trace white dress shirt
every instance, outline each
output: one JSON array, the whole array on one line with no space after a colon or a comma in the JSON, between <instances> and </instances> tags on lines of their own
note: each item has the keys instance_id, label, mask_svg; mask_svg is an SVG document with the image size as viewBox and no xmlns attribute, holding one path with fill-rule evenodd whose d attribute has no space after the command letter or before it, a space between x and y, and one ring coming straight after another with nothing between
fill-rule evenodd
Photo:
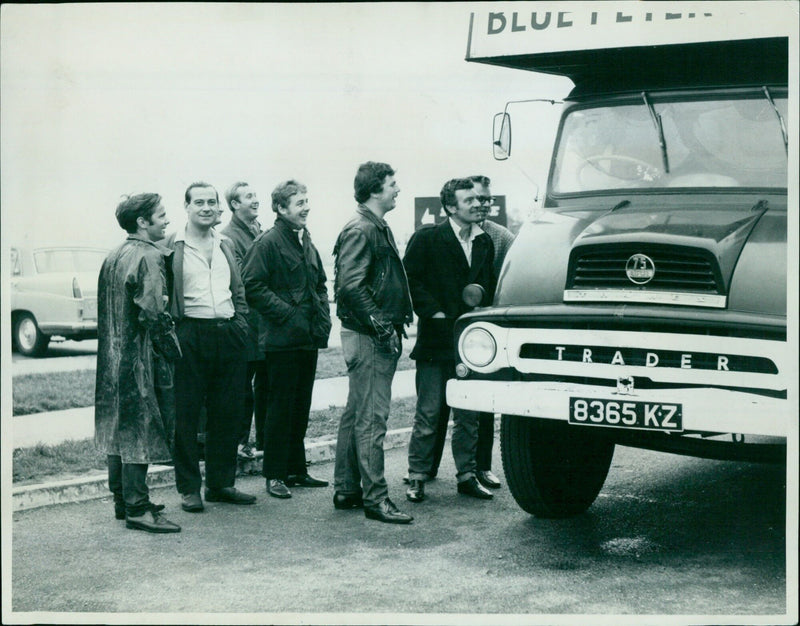
<instances>
[{"instance_id":1,"label":"white dress shirt","mask_svg":"<svg viewBox=\"0 0 800 626\"><path fill-rule=\"evenodd\" d=\"M457 239L465 254L468 263L471 267L472 249L472 245L475 238L484 232L475 222L466 227L462 227L450 217L448 219ZM465 229L466 231L465 237L463 236Z\"/></svg>"},{"instance_id":2,"label":"white dress shirt","mask_svg":"<svg viewBox=\"0 0 800 626\"><path fill-rule=\"evenodd\" d=\"M235 313L230 285L231 279L231 268L220 246L221 236L212 229L212 256L210 265L202 252L185 239L185 231L179 231L176 235L176 241L184 241L183 283L184 291L184 309L186 317L205 319L228 319L233 317Z\"/></svg>"}]
</instances>

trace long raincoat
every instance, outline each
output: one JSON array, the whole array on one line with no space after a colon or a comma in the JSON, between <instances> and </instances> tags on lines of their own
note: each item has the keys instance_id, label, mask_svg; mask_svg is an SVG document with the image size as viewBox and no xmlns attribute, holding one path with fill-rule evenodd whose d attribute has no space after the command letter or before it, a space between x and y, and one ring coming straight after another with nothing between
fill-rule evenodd
<instances>
[{"instance_id":1,"label":"long raincoat","mask_svg":"<svg viewBox=\"0 0 800 626\"><path fill-rule=\"evenodd\" d=\"M174 440L175 409L172 362L180 356L180 349L168 311L169 287L165 259L171 252L147 240L131 234L123 244L108 255L101 269L98 286L98 346L95 403L95 444L108 455L121 455L122 463L141 464L171 462Z\"/></svg>"}]
</instances>

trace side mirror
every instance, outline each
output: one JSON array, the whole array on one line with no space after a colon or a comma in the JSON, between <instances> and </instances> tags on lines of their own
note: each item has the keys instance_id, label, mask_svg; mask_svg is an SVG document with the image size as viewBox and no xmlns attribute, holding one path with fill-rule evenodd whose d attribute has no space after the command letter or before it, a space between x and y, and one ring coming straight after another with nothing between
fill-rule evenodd
<instances>
[{"instance_id":1,"label":"side mirror","mask_svg":"<svg viewBox=\"0 0 800 626\"><path fill-rule=\"evenodd\" d=\"M511 147L511 125L510 116L506 111L495 115L493 121L493 146L494 158L497 160L505 160L509 158Z\"/></svg>"},{"instance_id":2,"label":"side mirror","mask_svg":"<svg viewBox=\"0 0 800 626\"><path fill-rule=\"evenodd\" d=\"M485 295L485 290L481 285L472 283L465 286L462 292L462 300L468 307L473 308L480 305Z\"/></svg>"}]
</instances>

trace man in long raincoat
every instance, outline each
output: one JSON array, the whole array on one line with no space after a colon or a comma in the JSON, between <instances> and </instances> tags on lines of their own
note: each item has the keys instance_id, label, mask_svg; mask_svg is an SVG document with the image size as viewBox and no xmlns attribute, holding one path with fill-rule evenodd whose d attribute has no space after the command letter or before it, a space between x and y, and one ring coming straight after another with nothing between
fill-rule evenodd
<instances>
[{"instance_id":1,"label":"man in long raincoat","mask_svg":"<svg viewBox=\"0 0 800 626\"><path fill-rule=\"evenodd\" d=\"M170 252L154 243L163 239L168 222L159 194L148 193L128 197L116 209L117 222L129 233L124 243L109 254L101 269L98 286L98 344L95 413L95 442L108 456L109 487L113 494L116 519L126 519L126 527L156 533L180 532L180 526L169 521L161 513L163 506L151 503L146 480L148 464L171 462L174 439L175 404L172 383L172 361L180 356L180 349L168 311L168 286L165 256Z\"/></svg>"}]
</instances>

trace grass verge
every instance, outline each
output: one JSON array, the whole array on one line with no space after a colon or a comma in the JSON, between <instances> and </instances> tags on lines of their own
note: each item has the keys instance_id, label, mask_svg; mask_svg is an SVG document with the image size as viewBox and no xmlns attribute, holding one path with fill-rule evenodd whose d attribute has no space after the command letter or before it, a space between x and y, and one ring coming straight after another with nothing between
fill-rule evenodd
<instances>
[{"instance_id":1,"label":"grass verge","mask_svg":"<svg viewBox=\"0 0 800 626\"><path fill-rule=\"evenodd\" d=\"M78 370L63 372L21 375L13 378L13 416L24 415L92 406L94 402L95 388L95 370ZM341 347L331 347L319 352L316 378L321 379L346 376L347 372ZM414 364L409 358L412 342L406 341L397 370L413 369Z\"/></svg>"},{"instance_id":2,"label":"grass verge","mask_svg":"<svg viewBox=\"0 0 800 626\"><path fill-rule=\"evenodd\" d=\"M81 475L94 471L106 471L106 455L98 452L92 439L69 441L56 445L39 445L29 448L18 448L13 451L13 483L20 484L41 480L48 477ZM335 437L343 408L334 407L310 413L306 440L324 437ZM416 401L414 397L392 400L388 429L408 427L412 425ZM252 432L251 439L255 438Z\"/></svg>"}]
</instances>

